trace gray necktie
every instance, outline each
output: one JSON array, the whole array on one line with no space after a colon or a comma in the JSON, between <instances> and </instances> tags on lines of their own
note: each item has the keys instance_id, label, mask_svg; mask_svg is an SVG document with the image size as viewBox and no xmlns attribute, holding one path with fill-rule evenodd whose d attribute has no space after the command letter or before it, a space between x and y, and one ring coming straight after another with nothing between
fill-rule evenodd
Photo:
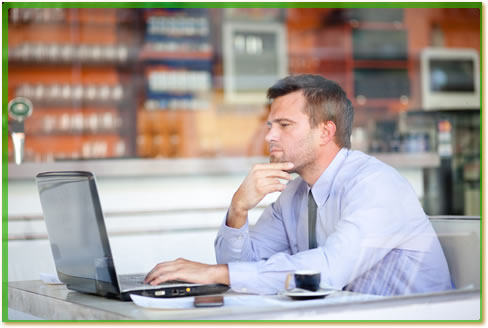
<instances>
[{"instance_id":1,"label":"gray necktie","mask_svg":"<svg viewBox=\"0 0 488 328\"><path fill-rule=\"evenodd\" d=\"M309 245L309 249L312 249L317 248L316 233L317 208L317 206L312 194L311 190L309 191L308 200L308 231Z\"/></svg>"}]
</instances>

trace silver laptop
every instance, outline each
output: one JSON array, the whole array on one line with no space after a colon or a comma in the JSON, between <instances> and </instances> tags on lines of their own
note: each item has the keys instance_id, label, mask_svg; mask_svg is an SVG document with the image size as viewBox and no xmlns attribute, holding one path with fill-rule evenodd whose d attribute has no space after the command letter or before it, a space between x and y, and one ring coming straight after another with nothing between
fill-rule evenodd
<instances>
[{"instance_id":1,"label":"silver laptop","mask_svg":"<svg viewBox=\"0 0 488 328\"><path fill-rule=\"evenodd\" d=\"M94 175L90 172L78 171L61 171L59 172L45 172L37 175L36 179L52 252L59 279L66 284L67 288L80 292L93 294L123 300L130 300L130 294L135 294L154 297L173 297L192 296L223 293L230 287L222 284L193 284L179 281L175 281L155 286L143 282L145 274L123 275L117 275L115 268Z\"/></svg>"}]
</instances>

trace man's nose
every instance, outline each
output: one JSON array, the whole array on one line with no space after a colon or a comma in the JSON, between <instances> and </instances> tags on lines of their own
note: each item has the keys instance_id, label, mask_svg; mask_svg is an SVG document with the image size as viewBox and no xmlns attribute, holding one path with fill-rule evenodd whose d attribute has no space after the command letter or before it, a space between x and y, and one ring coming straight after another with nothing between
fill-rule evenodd
<instances>
[{"instance_id":1,"label":"man's nose","mask_svg":"<svg viewBox=\"0 0 488 328\"><path fill-rule=\"evenodd\" d=\"M269 143L277 141L277 136L276 129L272 127L270 127L265 137L265 140Z\"/></svg>"}]
</instances>

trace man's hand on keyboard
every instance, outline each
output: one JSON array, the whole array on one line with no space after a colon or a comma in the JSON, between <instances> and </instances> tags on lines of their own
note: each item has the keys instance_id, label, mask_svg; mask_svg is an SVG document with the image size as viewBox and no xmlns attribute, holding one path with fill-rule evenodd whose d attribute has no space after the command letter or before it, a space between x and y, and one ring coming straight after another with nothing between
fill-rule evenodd
<instances>
[{"instance_id":1,"label":"man's hand on keyboard","mask_svg":"<svg viewBox=\"0 0 488 328\"><path fill-rule=\"evenodd\" d=\"M179 259L172 261L159 263L148 273L145 279L145 283L149 283L152 285L157 285L164 282L172 280L180 280L192 283L210 284L219 283L229 285L230 281L229 280L228 266L226 264L210 265L179 258Z\"/></svg>"}]
</instances>

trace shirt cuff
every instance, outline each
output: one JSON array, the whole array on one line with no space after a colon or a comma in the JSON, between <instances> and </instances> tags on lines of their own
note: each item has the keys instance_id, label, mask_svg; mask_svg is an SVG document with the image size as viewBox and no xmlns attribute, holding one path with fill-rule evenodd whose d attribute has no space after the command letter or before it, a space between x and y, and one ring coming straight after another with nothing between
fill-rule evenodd
<instances>
[{"instance_id":1,"label":"shirt cuff","mask_svg":"<svg viewBox=\"0 0 488 328\"><path fill-rule=\"evenodd\" d=\"M226 216L225 220L222 225L226 232L233 233L240 233L238 232L244 233L248 231L248 227L249 227L247 219L244 225L240 228L236 228L230 227L226 224L227 218Z\"/></svg>"},{"instance_id":2,"label":"shirt cuff","mask_svg":"<svg viewBox=\"0 0 488 328\"><path fill-rule=\"evenodd\" d=\"M231 244L233 249L236 250L236 248L240 252L245 240L249 235L249 225L247 219L243 226L239 228L228 227L226 223L227 219L227 215L224 221L220 228L218 235L223 237L228 240Z\"/></svg>"},{"instance_id":3,"label":"shirt cuff","mask_svg":"<svg viewBox=\"0 0 488 328\"><path fill-rule=\"evenodd\" d=\"M232 262L228 264L230 285L231 289L237 292L242 293L249 293L253 292L252 284L258 283L259 277L259 273L258 268L259 262Z\"/></svg>"}]
</instances>

